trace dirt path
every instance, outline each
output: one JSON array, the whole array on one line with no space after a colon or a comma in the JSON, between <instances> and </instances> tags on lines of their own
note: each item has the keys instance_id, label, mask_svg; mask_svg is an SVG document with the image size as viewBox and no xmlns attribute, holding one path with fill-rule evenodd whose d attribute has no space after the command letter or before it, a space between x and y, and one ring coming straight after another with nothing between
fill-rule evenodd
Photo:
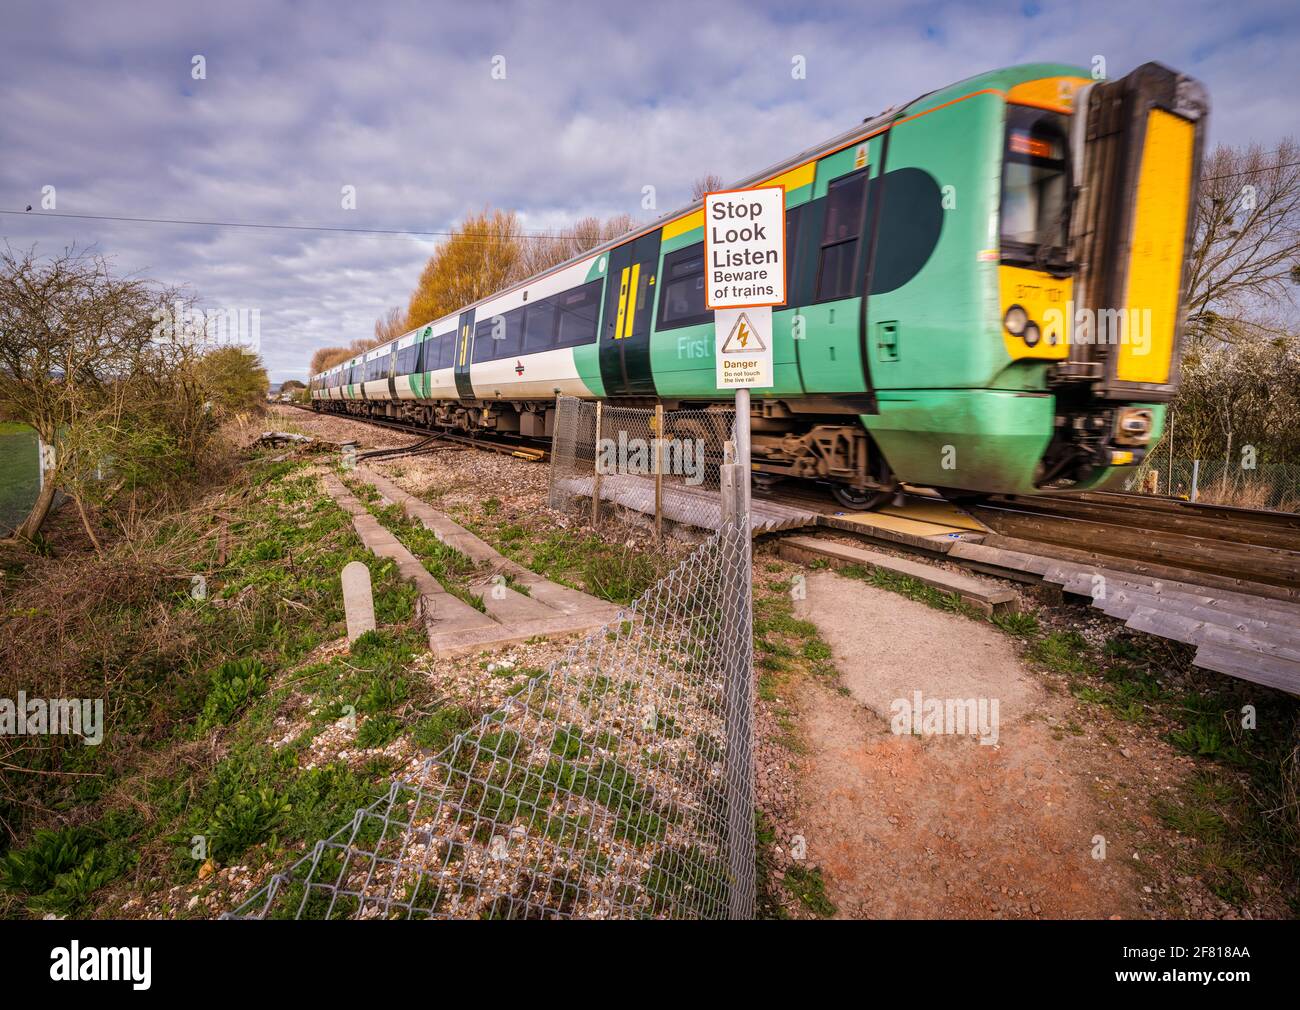
<instances>
[{"instance_id":1,"label":"dirt path","mask_svg":"<svg viewBox=\"0 0 1300 1010\"><path fill-rule=\"evenodd\" d=\"M829 645L846 694L813 682L804 682L797 700L806 752L801 767L803 806L798 820L805 827L809 862L820 865L840 917L1126 917L1141 915L1136 882L1116 838L1108 837L1108 858L1094 859L1094 836L1106 833L1106 813L1093 796L1087 763L1070 759L1071 742L1053 727L1066 720L1065 702L1046 692L1022 665L1008 637L987 624L948 614L854 580L824 572L811 575L796 614L814 622ZM925 699L983 699L986 713L982 734L917 735L900 701L915 705L917 690ZM902 733L891 731L891 718L901 723Z\"/></svg>"}]
</instances>

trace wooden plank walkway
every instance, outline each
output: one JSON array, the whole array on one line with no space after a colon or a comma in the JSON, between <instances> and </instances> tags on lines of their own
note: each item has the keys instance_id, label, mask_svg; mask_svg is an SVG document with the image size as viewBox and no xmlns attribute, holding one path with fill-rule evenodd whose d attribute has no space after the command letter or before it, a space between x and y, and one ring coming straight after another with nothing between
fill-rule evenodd
<instances>
[{"instance_id":1,"label":"wooden plank walkway","mask_svg":"<svg viewBox=\"0 0 1300 1010\"><path fill-rule=\"evenodd\" d=\"M983 571L1005 570L1031 573L1073 595L1090 597L1094 607L1126 623L1129 628L1197 646L1194 664L1210 670L1300 695L1300 604L1218 587L1206 586L1133 571L1127 571L984 544L956 542L947 553L950 558L977 565Z\"/></svg>"},{"instance_id":2,"label":"wooden plank walkway","mask_svg":"<svg viewBox=\"0 0 1300 1010\"><path fill-rule=\"evenodd\" d=\"M721 523L721 504L719 491L704 486L665 482L662 497L664 518L684 525L716 531ZM602 477L600 484L601 499L653 517L655 513L655 486L653 477L618 474ZM751 513L751 530L756 534L817 525L819 513L814 510L753 497ZM571 476L556 479L556 486L569 495L591 499L593 476Z\"/></svg>"},{"instance_id":3,"label":"wooden plank walkway","mask_svg":"<svg viewBox=\"0 0 1300 1010\"><path fill-rule=\"evenodd\" d=\"M561 636L598 629L618 619L623 610L616 605L554 583L499 554L495 549L444 515L376 472L360 467L355 472L358 479L373 485L386 502L397 504L410 517L432 532L440 541L468 556L480 569L470 581L471 590L483 599L483 612L446 591L411 552L332 474L325 476L325 487L336 502L352 516L354 529L372 554L393 559L402 575L414 582L420 594L420 608L431 651L438 656L453 656L525 641L536 636ZM513 584L526 588L525 595L494 576L508 576Z\"/></svg>"},{"instance_id":4,"label":"wooden plank walkway","mask_svg":"<svg viewBox=\"0 0 1300 1010\"><path fill-rule=\"evenodd\" d=\"M783 538L778 545L778 553L786 559L805 563L816 560L826 561L834 569L852 565L874 568L908 576L943 592L952 593L988 616L1015 611L1019 608L1019 596L1016 592L958 572L954 572L928 564L847 545L836 541L805 536Z\"/></svg>"}]
</instances>

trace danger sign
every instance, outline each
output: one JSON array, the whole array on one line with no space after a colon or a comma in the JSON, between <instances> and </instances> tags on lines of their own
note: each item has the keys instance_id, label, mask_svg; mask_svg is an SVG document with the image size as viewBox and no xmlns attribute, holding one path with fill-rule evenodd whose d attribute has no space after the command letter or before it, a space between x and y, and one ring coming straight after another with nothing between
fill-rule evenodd
<instances>
[{"instance_id":1,"label":"danger sign","mask_svg":"<svg viewBox=\"0 0 1300 1010\"><path fill-rule=\"evenodd\" d=\"M719 389L732 388L770 387L774 385L772 374L772 311L770 306L736 309L720 309L715 312L716 384Z\"/></svg>"},{"instance_id":2,"label":"danger sign","mask_svg":"<svg viewBox=\"0 0 1300 1010\"><path fill-rule=\"evenodd\" d=\"M706 305L709 309L742 308L785 304L785 199L783 186L771 186L753 189L709 193L704 196Z\"/></svg>"}]
</instances>

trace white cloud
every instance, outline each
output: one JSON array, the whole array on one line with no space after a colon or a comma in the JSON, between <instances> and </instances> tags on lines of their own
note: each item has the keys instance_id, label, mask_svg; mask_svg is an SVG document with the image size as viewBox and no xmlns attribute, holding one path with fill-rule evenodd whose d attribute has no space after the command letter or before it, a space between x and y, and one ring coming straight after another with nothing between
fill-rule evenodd
<instances>
[{"instance_id":1,"label":"white cloud","mask_svg":"<svg viewBox=\"0 0 1300 1010\"><path fill-rule=\"evenodd\" d=\"M1102 53L1113 76L1155 58L1201 77L1211 90L1213 139L1270 142L1298 131L1290 95L1300 15L1286 3L1043 3L1036 17L1021 4L826 4L813 8L671 1L653 6L454 3L269 5L243 2L184 10L163 1L131 6L9 3L0 48L0 209L38 203L41 185L58 185L60 212L405 229L444 230L469 210L489 205L518 209L528 227L549 228L579 215L641 211L641 186L655 185L661 212L685 200L692 180L707 171L735 179L797 152L887 107L992 67L1035 60L1086 63ZM3 217L0 234L16 245L96 242L125 269L188 285L210 305L260 308L264 355L276 379L301 373L312 348L370 333L375 315L406 299L431 246L430 240ZM340 208L340 186L357 186L358 210ZM190 58L206 56L208 80L191 80ZM807 57L807 81L789 76L794 54ZM491 79L491 59L506 56L507 79Z\"/></svg>"}]
</instances>

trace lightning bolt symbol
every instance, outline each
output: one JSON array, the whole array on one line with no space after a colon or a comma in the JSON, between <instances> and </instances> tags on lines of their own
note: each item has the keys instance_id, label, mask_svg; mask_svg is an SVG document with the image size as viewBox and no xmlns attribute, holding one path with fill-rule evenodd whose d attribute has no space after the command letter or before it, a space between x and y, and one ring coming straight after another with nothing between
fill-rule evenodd
<instances>
[{"instance_id":1,"label":"lightning bolt symbol","mask_svg":"<svg viewBox=\"0 0 1300 1010\"><path fill-rule=\"evenodd\" d=\"M746 348L749 337L749 333L745 324L743 321L740 325L738 333L738 337L741 348Z\"/></svg>"}]
</instances>

